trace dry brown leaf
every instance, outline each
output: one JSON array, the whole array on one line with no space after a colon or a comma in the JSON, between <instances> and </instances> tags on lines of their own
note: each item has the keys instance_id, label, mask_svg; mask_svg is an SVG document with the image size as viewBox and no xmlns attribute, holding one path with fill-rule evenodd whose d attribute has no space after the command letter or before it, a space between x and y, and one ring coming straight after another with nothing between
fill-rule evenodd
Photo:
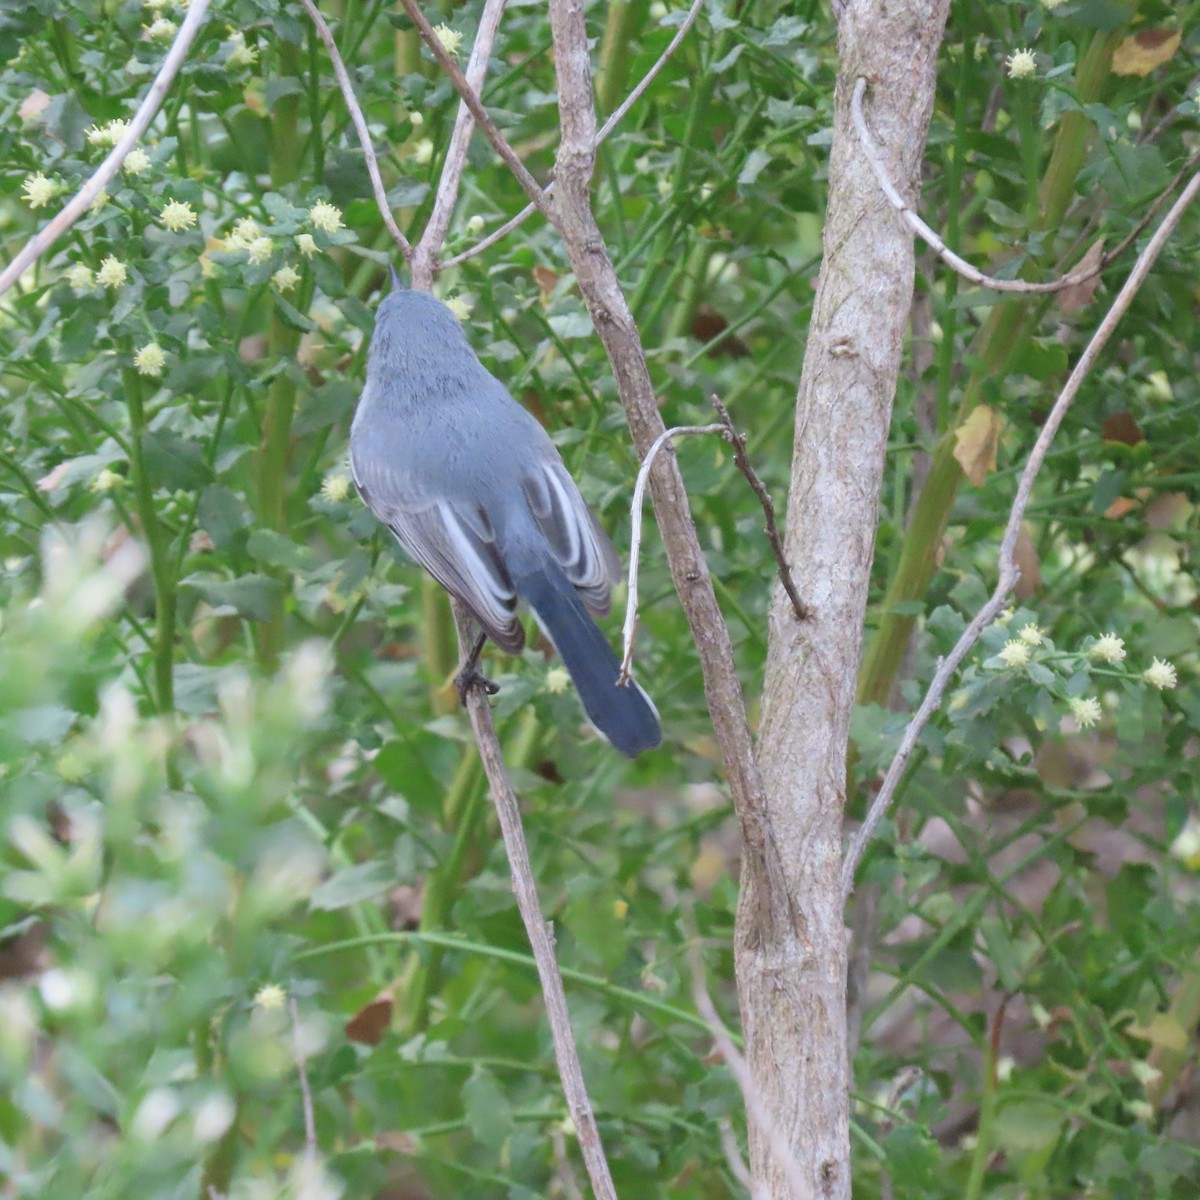
<instances>
[{"instance_id":1,"label":"dry brown leaf","mask_svg":"<svg viewBox=\"0 0 1200 1200\"><path fill-rule=\"evenodd\" d=\"M1136 446L1145 439L1132 413L1124 411L1108 415L1102 422L1101 431L1103 441L1125 444L1129 446Z\"/></svg>"},{"instance_id":2,"label":"dry brown leaf","mask_svg":"<svg viewBox=\"0 0 1200 1200\"><path fill-rule=\"evenodd\" d=\"M1023 601L1030 600L1041 586L1042 578L1040 567L1040 559L1033 539L1027 526L1022 523L1014 550L1015 561L1021 573L1015 590L1017 598Z\"/></svg>"},{"instance_id":3,"label":"dry brown leaf","mask_svg":"<svg viewBox=\"0 0 1200 1200\"><path fill-rule=\"evenodd\" d=\"M968 479L974 486L981 486L985 481L988 473L995 468L998 443L1002 425L999 415L989 406L980 403L955 432L956 441L954 456Z\"/></svg>"},{"instance_id":4,"label":"dry brown leaf","mask_svg":"<svg viewBox=\"0 0 1200 1200\"><path fill-rule=\"evenodd\" d=\"M1113 520L1119 519L1140 506L1136 500L1125 497L1119 497L1108 506L1104 513L1105 518Z\"/></svg>"},{"instance_id":5,"label":"dry brown leaf","mask_svg":"<svg viewBox=\"0 0 1200 1200\"><path fill-rule=\"evenodd\" d=\"M345 1023L345 1031L349 1040L368 1045L378 1045L389 1026L394 1003L389 992L385 992L365 1005Z\"/></svg>"},{"instance_id":6,"label":"dry brown leaf","mask_svg":"<svg viewBox=\"0 0 1200 1200\"><path fill-rule=\"evenodd\" d=\"M1117 48L1113 55L1112 72L1119 76L1144 76L1173 57L1181 44L1181 32L1177 30L1147 29L1126 38Z\"/></svg>"},{"instance_id":7,"label":"dry brown leaf","mask_svg":"<svg viewBox=\"0 0 1200 1200\"><path fill-rule=\"evenodd\" d=\"M531 271L539 288L541 303L545 306L549 304L554 289L560 278L559 274L548 268L541 266L535 266Z\"/></svg>"},{"instance_id":8,"label":"dry brown leaf","mask_svg":"<svg viewBox=\"0 0 1200 1200\"><path fill-rule=\"evenodd\" d=\"M1103 239L1098 239L1088 250L1080 261L1071 270L1071 274L1087 271L1097 271L1091 277L1079 283L1067 287L1058 293L1058 304L1064 315L1071 315L1088 305L1092 300L1100 282L1099 268L1102 261L1104 243Z\"/></svg>"}]
</instances>

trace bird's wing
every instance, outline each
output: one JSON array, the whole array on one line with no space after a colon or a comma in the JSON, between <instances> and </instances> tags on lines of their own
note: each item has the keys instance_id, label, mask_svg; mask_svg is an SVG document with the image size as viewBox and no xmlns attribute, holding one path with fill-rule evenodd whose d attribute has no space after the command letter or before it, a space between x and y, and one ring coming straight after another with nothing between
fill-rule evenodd
<instances>
[{"instance_id":1,"label":"bird's wing","mask_svg":"<svg viewBox=\"0 0 1200 1200\"><path fill-rule=\"evenodd\" d=\"M521 480L530 511L557 561L570 581L579 592L587 608L596 616L605 616L610 609L611 587L620 576L620 563L612 543L595 518L566 469L556 455L554 460L544 460Z\"/></svg>"},{"instance_id":2,"label":"bird's wing","mask_svg":"<svg viewBox=\"0 0 1200 1200\"><path fill-rule=\"evenodd\" d=\"M416 497L389 471L382 480L370 477L377 472L363 472L351 457L351 466L355 484L365 504L390 528L400 545L446 589L468 607L492 640L509 653L519 653L524 643L524 630L516 617L517 593L496 548L494 530L482 509L467 510L442 497Z\"/></svg>"}]
</instances>

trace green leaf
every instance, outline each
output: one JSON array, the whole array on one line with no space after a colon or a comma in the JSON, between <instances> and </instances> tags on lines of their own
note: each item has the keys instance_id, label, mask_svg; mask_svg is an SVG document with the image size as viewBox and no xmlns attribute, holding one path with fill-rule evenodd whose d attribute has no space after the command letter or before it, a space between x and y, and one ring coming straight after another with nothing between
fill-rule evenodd
<instances>
[{"instance_id":1,"label":"green leaf","mask_svg":"<svg viewBox=\"0 0 1200 1200\"><path fill-rule=\"evenodd\" d=\"M249 536L247 550L255 559L267 566L298 573L310 571L316 564L316 557L309 548L276 531L267 529L256 529Z\"/></svg>"},{"instance_id":2,"label":"green leaf","mask_svg":"<svg viewBox=\"0 0 1200 1200\"><path fill-rule=\"evenodd\" d=\"M211 481L211 473L204 460L202 447L200 443L166 432L146 433L142 439L142 453L146 474L153 487L171 490L198 491Z\"/></svg>"},{"instance_id":3,"label":"green leaf","mask_svg":"<svg viewBox=\"0 0 1200 1200\"><path fill-rule=\"evenodd\" d=\"M196 590L218 615L236 614L248 620L261 621L271 620L275 616L283 595L283 586L279 580L260 574L248 574L231 580L219 580L198 576L191 576L181 580L181 585Z\"/></svg>"},{"instance_id":4,"label":"green leaf","mask_svg":"<svg viewBox=\"0 0 1200 1200\"><path fill-rule=\"evenodd\" d=\"M331 911L340 909L375 898L403 881L398 879L391 863L381 860L373 860L339 870L316 889L310 898L310 907L319 911Z\"/></svg>"},{"instance_id":5,"label":"green leaf","mask_svg":"<svg viewBox=\"0 0 1200 1200\"><path fill-rule=\"evenodd\" d=\"M481 1068L476 1068L463 1087L462 1100L468 1129L479 1143L494 1150L500 1150L514 1126L511 1108L505 1093L491 1073Z\"/></svg>"},{"instance_id":6,"label":"green leaf","mask_svg":"<svg viewBox=\"0 0 1200 1200\"><path fill-rule=\"evenodd\" d=\"M315 332L318 328L315 322L303 314L290 303L277 293L274 293L273 298L275 308L281 319L290 327L301 332Z\"/></svg>"},{"instance_id":7,"label":"green leaf","mask_svg":"<svg viewBox=\"0 0 1200 1200\"><path fill-rule=\"evenodd\" d=\"M766 149L756 148L748 156L737 179L739 189L744 189L755 183L761 173L771 161L772 156Z\"/></svg>"},{"instance_id":8,"label":"green leaf","mask_svg":"<svg viewBox=\"0 0 1200 1200\"><path fill-rule=\"evenodd\" d=\"M883 1142L887 1165L887 1170L898 1195L916 1196L940 1194L938 1172L942 1165L942 1150L926 1128L916 1125L900 1125L889 1133Z\"/></svg>"}]
</instances>

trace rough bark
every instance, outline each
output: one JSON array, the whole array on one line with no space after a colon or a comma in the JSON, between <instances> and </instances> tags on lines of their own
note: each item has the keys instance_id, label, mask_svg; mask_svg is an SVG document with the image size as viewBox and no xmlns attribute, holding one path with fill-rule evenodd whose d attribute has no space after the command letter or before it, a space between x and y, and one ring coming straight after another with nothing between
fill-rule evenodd
<instances>
[{"instance_id":1,"label":"rough bark","mask_svg":"<svg viewBox=\"0 0 1200 1200\"><path fill-rule=\"evenodd\" d=\"M794 454L785 547L812 615L800 623L780 590L772 607L759 753L766 793L767 825L782 860L788 902L758 898L753 874L744 875L735 952L746 1052L757 1085L787 1137L813 1197L850 1198L848 1106L850 1080L846 1020L846 941L841 894L842 829L848 732L855 692L887 437L912 292L913 237L880 191L851 124L849 101L858 76L870 79L868 119L896 185L911 198L915 193L934 94L936 60L949 0L851 0L840 19L840 63L822 263L797 401ZM791 1195L761 1128L751 1127L751 1169L773 1199ZM760 913L782 907L795 913L794 932L774 921L766 938Z\"/></svg>"}]
</instances>

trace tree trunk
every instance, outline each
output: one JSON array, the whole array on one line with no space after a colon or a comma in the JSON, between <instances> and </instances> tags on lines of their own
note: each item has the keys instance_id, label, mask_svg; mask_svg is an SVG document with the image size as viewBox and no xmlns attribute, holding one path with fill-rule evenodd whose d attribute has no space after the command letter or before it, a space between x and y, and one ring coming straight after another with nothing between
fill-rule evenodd
<instances>
[{"instance_id":1,"label":"tree trunk","mask_svg":"<svg viewBox=\"0 0 1200 1200\"><path fill-rule=\"evenodd\" d=\"M849 100L859 75L871 81L864 110L892 178L902 193L914 198L934 94L936 60L949 0L850 0L840 18L840 65L822 262L798 395L785 549L812 617L801 624L780 590L772 607L759 746L771 835L781 857L793 927L769 927L757 917L765 908L745 872L736 939L736 965L747 1057L761 1097L809 1183L806 1198L850 1198L848 1103L850 1080L846 1025L846 942L840 880L848 730L854 700L889 423L912 293L913 236L879 190L850 119ZM763 1128L751 1128L751 1171L773 1200L791 1198Z\"/></svg>"}]
</instances>

